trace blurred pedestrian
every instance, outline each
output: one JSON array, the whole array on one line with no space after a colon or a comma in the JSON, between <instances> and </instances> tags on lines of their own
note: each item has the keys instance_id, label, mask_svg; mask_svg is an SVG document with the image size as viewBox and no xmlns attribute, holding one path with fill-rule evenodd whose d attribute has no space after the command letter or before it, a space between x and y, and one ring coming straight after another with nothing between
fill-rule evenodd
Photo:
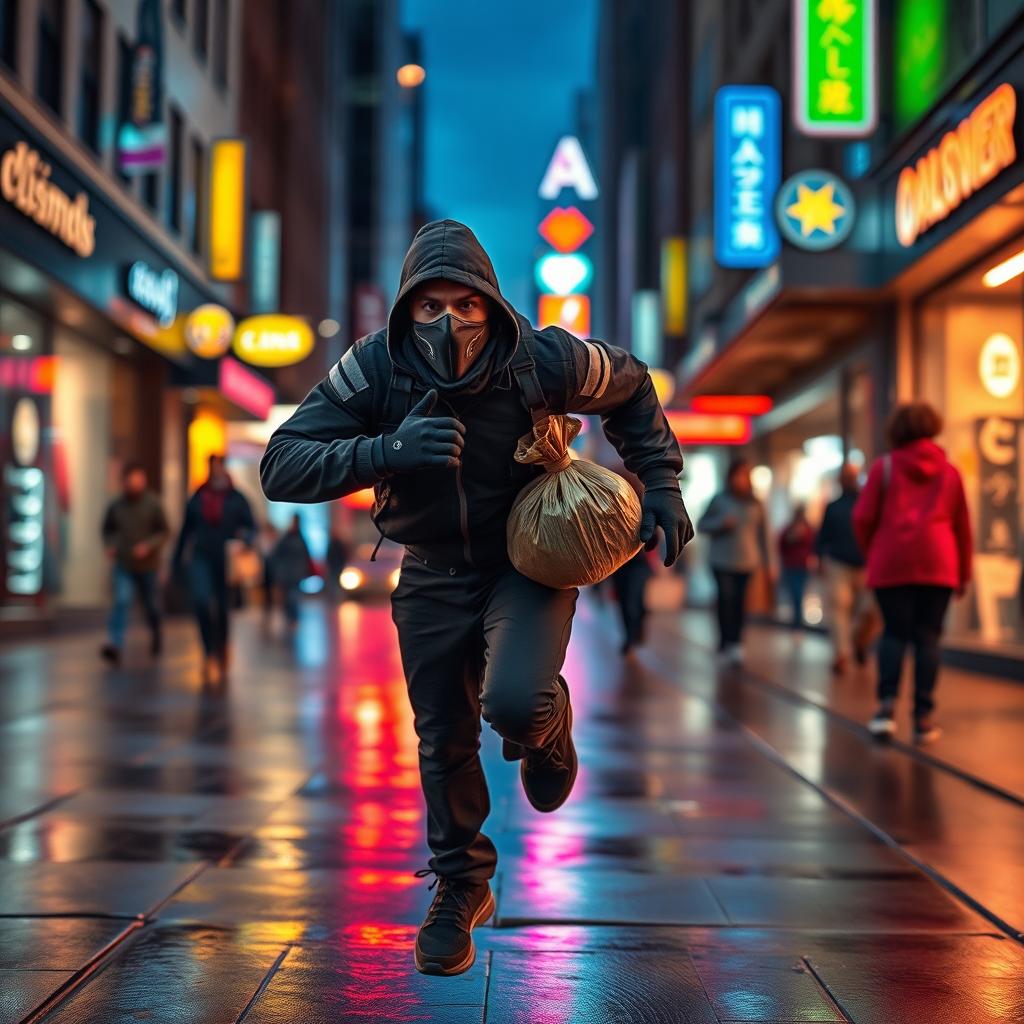
<instances>
[{"instance_id":1,"label":"blurred pedestrian","mask_svg":"<svg viewBox=\"0 0 1024 1024\"><path fill-rule=\"evenodd\" d=\"M934 691L939 667L941 634L951 594L963 595L971 577L972 535L961 477L934 440L943 428L941 415L927 402L914 402L899 406L888 427L891 452L875 462L852 514L856 536L867 557L867 583L874 589L885 625L879 648L878 712L868 725L874 735L886 738L895 732L894 709L907 645L914 648L914 739L926 743L941 735L934 719Z\"/></svg>"},{"instance_id":2,"label":"blurred pedestrian","mask_svg":"<svg viewBox=\"0 0 1024 1024\"><path fill-rule=\"evenodd\" d=\"M349 546L340 530L337 526L332 526L329 537L325 559L327 575L327 593L332 597L336 598L343 592L340 583L340 575L347 565L349 560L350 554Z\"/></svg>"},{"instance_id":3,"label":"blurred pedestrian","mask_svg":"<svg viewBox=\"0 0 1024 1024\"><path fill-rule=\"evenodd\" d=\"M814 558L815 532L808 519L805 504L798 504L794 508L791 520L779 535L779 551L781 566L781 582L792 608L792 625L795 630L804 627L803 603L807 580Z\"/></svg>"},{"instance_id":4,"label":"blurred pedestrian","mask_svg":"<svg viewBox=\"0 0 1024 1024\"><path fill-rule=\"evenodd\" d=\"M646 585L652 574L646 551L642 550L612 574L611 583L618 602L624 630L624 638L620 652L625 656L629 655L634 647L643 644L646 616L645 597Z\"/></svg>"},{"instance_id":5,"label":"blurred pedestrian","mask_svg":"<svg viewBox=\"0 0 1024 1024\"><path fill-rule=\"evenodd\" d=\"M853 510L860 492L859 471L853 464L847 463L841 468L838 480L842 492L826 508L815 546L826 591L827 623L833 650L833 670L837 675L846 671L852 655L860 665L866 661L868 649L877 629L878 614L866 584L863 554L855 535L853 524Z\"/></svg>"},{"instance_id":6,"label":"blurred pedestrian","mask_svg":"<svg viewBox=\"0 0 1024 1024\"><path fill-rule=\"evenodd\" d=\"M117 665L121 660L132 597L137 597L142 605L150 632L150 648L152 656L159 656L162 644L161 616L157 591L161 549L169 537L168 524L160 498L149 489L146 471L140 463L128 462L122 471L122 492L107 508L101 528L103 544L112 563L112 604L108 624L108 641L101 649L101 655L109 663Z\"/></svg>"},{"instance_id":7,"label":"blurred pedestrian","mask_svg":"<svg viewBox=\"0 0 1024 1024\"><path fill-rule=\"evenodd\" d=\"M187 502L183 524L176 548L174 562L177 570L186 569L188 585L204 651L203 679L208 683L223 681L229 668L229 590L227 556L227 542L238 539L249 546L255 539L255 521L248 501L233 485L222 455L211 455L209 459L209 476Z\"/></svg>"},{"instance_id":8,"label":"blurred pedestrian","mask_svg":"<svg viewBox=\"0 0 1024 1024\"><path fill-rule=\"evenodd\" d=\"M276 603L276 589L273 573L272 555L280 538L279 532L271 522L267 521L261 525L257 535L257 544L262 563L262 618L264 630L269 628L272 613Z\"/></svg>"},{"instance_id":9,"label":"blurred pedestrian","mask_svg":"<svg viewBox=\"0 0 1024 1024\"><path fill-rule=\"evenodd\" d=\"M302 535L300 516L295 514L288 530L282 534L270 556L271 570L271 577L275 586L280 590L286 623L292 628L298 621L301 594L300 584L315 572L307 545Z\"/></svg>"},{"instance_id":10,"label":"blurred pedestrian","mask_svg":"<svg viewBox=\"0 0 1024 1024\"><path fill-rule=\"evenodd\" d=\"M741 458L732 462L728 469L725 488L713 498L699 523L698 531L709 535L709 559L717 587L717 613L719 632L719 649L722 656L733 664L741 664L743 659L742 637L746 618L746 594L751 575L768 566L766 520L763 507L753 493L750 461Z\"/></svg>"}]
</instances>

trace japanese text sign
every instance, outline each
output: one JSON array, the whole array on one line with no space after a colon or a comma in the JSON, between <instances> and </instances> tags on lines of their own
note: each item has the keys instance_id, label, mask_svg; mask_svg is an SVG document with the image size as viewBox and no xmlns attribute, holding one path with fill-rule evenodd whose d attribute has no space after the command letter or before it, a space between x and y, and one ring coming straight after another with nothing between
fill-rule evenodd
<instances>
[{"instance_id":1,"label":"japanese text sign","mask_svg":"<svg viewBox=\"0 0 1024 1024\"><path fill-rule=\"evenodd\" d=\"M781 162L781 105L778 92L767 86L725 86L717 91L715 103L714 247L716 260L722 266L734 268L760 268L770 265L779 255L780 241L773 215L773 201L780 182Z\"/></svg>"},{"instance_id":2,"label":"japanese text sign","mask_svg":"<svg viewBox=\"0 0 1024 1024\"><path fill-rule=\"evenodd\" d=\"M807 135L856 137L872 134L877 124L875 20L877 0L793 0L794 50L793 118L800 131Z\"/></svg>"}]
</instances>

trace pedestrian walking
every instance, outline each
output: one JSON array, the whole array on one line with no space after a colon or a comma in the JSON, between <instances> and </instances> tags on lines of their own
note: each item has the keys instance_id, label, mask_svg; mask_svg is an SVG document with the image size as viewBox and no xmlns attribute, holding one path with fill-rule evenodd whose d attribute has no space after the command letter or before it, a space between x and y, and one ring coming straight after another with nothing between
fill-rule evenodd
<instances>
[{"instance_id":1,"label":"pedestrian walking","mask_svg":"<svg viewBox=\"0 0 1024 1024\"><path fill-rule=\"evenodd\" d=\"M800 630L805 624L803 609L804 597L808 577L814 558L815 532L807 516L805 505L799 504L794 508L791 520L779 535L779 552L781 567L781 582L792 609L792 627Z\"/></svg>"},{"instance_id":2,"label":"pedestrian walking","mask_svg":"<svg viewBox=\"0 0 1024 1024\"><path fill-rule=\"evenodd\" d=\"M162 644L161 617L158 594L158 575L161 551L169 536L168 524L160 498L149 489L146 471L140 463L132 462L125 465L122 474L122 492L107 508L101 528L102 541L112 565L112 603L108 623L108 640L101 649L101 656L115 666L121 661L132 598L137 598L142 606L150 632L150 652L153 657L160 655Z\"/></svg>"},{"instance_id":3,"label":"pedestrian walking","mask_svg":"<svg viewBox=\"0 0 1024 1024\"><path fill-rule=\"evenodd\" d=\"M497 859L495 846L481 830L489 811L488 791L478 755L481 715L502 738L505 759L519 760L522 785L533 808L547 813L563 805L578 774L568 685L560 675L577 600L577 590L548 588L518 573L509 563L506 532L510 510L521 489L545 471L513 460L518 441L549 411L601 415L607 436L645 487L640 541L653 543L657 526L666 538L666 565L673 562L692 533L677 482L683 461L645 366L627 352L602 342L581 340L556 326L536 331L502 296L489 258L467 226L447 220L427 224L416 234L403 266L400 289L385 329L356 342L271 439L260 469L264 490L270 499L319 503L373 484L376 494L374 519L383 536L407 546L392 606L417 734L432 857L425 872L436 874L437 893L415 940L415 964L423 973L451 975L467 971L476 957L471 930L494 911L490 885Z\"/></svg>"},{"instance_id":4,"label":"pedestrian walking","mask_svg":"<svg viewBox=\"0 0 1024 1024\"><path fill-rule=\"evenodd\" d=\"M913 402L898 407L889 426L890 453L875 462L854 508L853 521L857 538L867 557L867 582L874 590L885 623L879 649L878 710L868 727L877 736L887 738L895 733L894 711L905 652L910 645L914 652L914 740L929 743L941 734L934 718L934 691L939 667L940 641L947 607L954 592L962 596L971 579L972 536L961 476L934 440L944 427L939 413L926 402Z\"/></svg>"},{"instance_id":5,"label":"pedestrian walking","mask_svg":"<svg viewBox=\"0 0 1024 1024\"><path fill-rule=\"evenodd\" d=\"M746 617L746 594L751 575L768 566L766 520L764 508L753 494L750 461L741 458L732 462L728 469L725 488L711 500L697 528L709 537L709 560L717 587L717 614L719 633L719 650L723 658L734 664L741 664L743 659L742 640Z\"/></svg>"},{"instance_id":6,"label":"pedestrian walking","mask_svg":"<svg viewBox=\"0 0 1024 1024\"><path fill-rule=\"evenodd\" d=\"M349 562L350 552L349 546L337 525L332 525L329 537L325 558L327 577L327 584L326 591L329 596L336 599L343 593L340 583L340 575Z\"/></svg>"},{"instance_id":7,"label":"pedestrian walking","mask_svg":"<svg viewBox=\"0 0 1024 1024\"><path fill-rule=\"evenodd\" d=\"M228 542L236 539L250 545L255 539L255 522L248 500L233 486L222 455L210 455L209 476L187 502L183 524L175 551L174 562L176 572L184 571L198 626L204 653L203 678L206 683L223 682L229 667L229 625L230 603L227 557Z\"/></svg>"},{"instance_id":8,"label":"pedestrian walking","mask_svg":"<svg viewBox=\"0 0 1024 1024\"><path fill-rule=\"evenodd\" d=\"M613 573L611 582L618 604L623 625L624 635L621 652L624 656L628 656L636 646L641 645L644 639L646 616L645 595L647 582L651 578L652 572L646 551L642 550Z\"/></svg>"},{"instance_id":9,"label":"pedestrian walking","mask_svg":"<svg viewBox=\"0 0 1024 1024\"><path fill-rule=\"evenodd\" d=\"M838 479L841 492L826 508L815 546L826 594L827 625L833 650L832 672L840 675L847 670L852 656L859 665L866 663L868 650L877 630L878 613L866 583L865 560L854 531L853 510L860 492L859 471L853 464L847 463L841 468Z\"/></svg>"},{"instance_id":10,"label":"pedestrian walking","mask_svg":"<svg viewBox=\"0 0 1024 1024\"><path fill-rule=\"evenodd\" d=\"M298 620L301 595L301 582L315 573L308 547L302 535L300 516L294 515L288 530L283 533L270 555L271 577L274 585L280 590L285 619L289 627L294 627Z\"/></svg>"},{"instance_id":11,"label":"pedestrian walking","mask_svg":"<svg viewBox=\"0 0 1024 1024\"><path fill-rule=\"evenodd\" d=\"M273 575L273 566L272 555L280 539L279 530L271 523L265 520L258 530L256 543L262 567L261 590L262 625L265 632L269 631L277 596L277 590Z\"/></svg>"}]
</instances>

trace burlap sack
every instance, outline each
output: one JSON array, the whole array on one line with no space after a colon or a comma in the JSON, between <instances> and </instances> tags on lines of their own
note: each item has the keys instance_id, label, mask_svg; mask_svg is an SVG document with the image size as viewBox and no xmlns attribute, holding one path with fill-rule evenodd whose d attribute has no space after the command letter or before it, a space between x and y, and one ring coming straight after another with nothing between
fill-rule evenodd
<instances>
[{"instance_id":1,"label":"burlap sack","mask_svg":"<svg viewBox=\"0 0 1024 1024\"><path fill-rule=\"evenodd\" d=\"M547 472L518 494L507 522L507 542L511 563L526 577L554 588L565 589L596 583L608 577L640 550L638 535L642 509L635 491L622 477L589 461L571 458L567 449L582 427L580 420L562 415L550 415L536 422L531 433L520 438L514 458L522 464L540 464Z\"/></svg>"}]
</instances>

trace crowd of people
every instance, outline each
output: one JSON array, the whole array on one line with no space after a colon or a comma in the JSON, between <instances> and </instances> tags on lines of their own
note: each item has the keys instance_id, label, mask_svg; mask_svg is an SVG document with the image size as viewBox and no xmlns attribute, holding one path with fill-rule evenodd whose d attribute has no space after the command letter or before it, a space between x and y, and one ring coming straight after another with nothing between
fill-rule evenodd
<instances>
[{"instance_id":1,"label":"crowd of people","mask_svg":"<svg viewBox=\"0 0 1024 1024\"><path fill-rule=\"evenodd\" d=\"M781 587L791 604L793 625L802 626L805 587L810 573L817 569L824 583L827 621L833 647L833 671L844 674L853 661L863 665L877 636L878 710L868 724L872 733L885 739L896 733L895 708L905 658L912 650L914 662L913 724L915 741L930 742L941 734L934 716L934 694L940 662L940 643L946 611L953 596L962 597L971 579L971 528L961 476L934 440L944 426L938 412L926 402L913 402L898 407L887 430L890 450L872 464L862 491L858 467L847 464L838 473L840 493L828 506L816 533L803 506L797 506L778 540ZM752 486L752 464L739 458L730 465L723 491L713 498L697 528L707 537L710 563L716 582L720 653L725 661L738 665L743 659L742 637L746 616L748 583L755 574L769 571L769 539L766 513Z\"/></svg>"}]
</instances>

